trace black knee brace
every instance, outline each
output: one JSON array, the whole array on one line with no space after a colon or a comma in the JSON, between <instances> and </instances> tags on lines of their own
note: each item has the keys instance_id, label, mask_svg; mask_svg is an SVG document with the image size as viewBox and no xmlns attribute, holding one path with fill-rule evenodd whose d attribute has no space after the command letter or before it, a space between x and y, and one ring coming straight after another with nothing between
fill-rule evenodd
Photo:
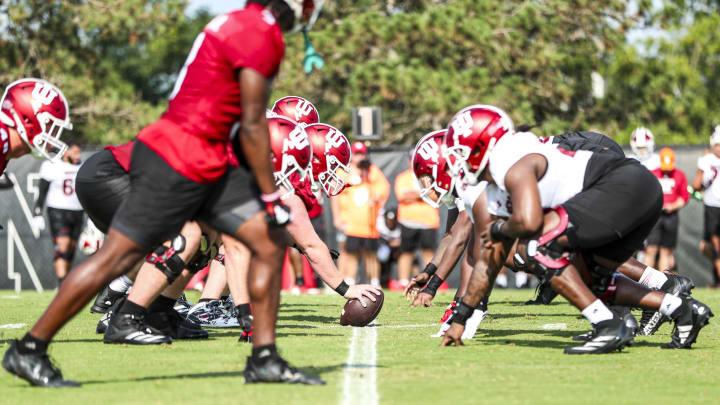
<instances>
[{"instance_id":1,"label":"black knee brace","mask_svg":"<svg viewBox=\"0 0 720 405\"><path fill-rule=\"evenodd\" d=\"M180 253L184 251L186 243L185 238L181 235L176 236L173 240L170 248L163 245L159 246L155 251L146 257L146 261L152 264L166 276L169 284L172 284L182 272L185 267L185 263L179 256Z\"/></svg>"},{"instance_id":2,"label":"black knee brace","mask_svg":"<svg viewBox=\"0 0 720 405\"><path fill-rule=\"evenodd\" d=\"M201 241L199 251L199 256L188 265L188 269L192 274L196 273L206 267L211 261L217 257L219 248L217 244L211 243L207 235L203 233L201 237ZM222 262L224 265L224 256Z\"/></svg>"}]
</instances>

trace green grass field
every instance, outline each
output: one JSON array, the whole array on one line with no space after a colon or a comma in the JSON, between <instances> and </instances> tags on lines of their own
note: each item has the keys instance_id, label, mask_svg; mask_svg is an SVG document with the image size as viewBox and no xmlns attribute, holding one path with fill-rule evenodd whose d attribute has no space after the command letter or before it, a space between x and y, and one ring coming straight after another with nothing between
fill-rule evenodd
<instances>
[{"instance_id":1,"label":"green grass field","mask_svg":"<svg viewBox=\"0 0 720 405\"><path fill-rule=\"evenodd\" d=\"M342 403L348 399L370 404L375 385L380 403L466 404L479 403L604 403L720 403L720 317L714 318L701 334L693 350L665 351L658 346L669 340L670 325L663 326L655 336L636 338L636 345L620 353L598 356L567 356L561 350L570 343L570 337L585 331L588 324L562 298L552 305L542 307L521 305L533 292L496 290L491 300L490 312L475 339L462 348L440 348L439 340L428 337L439 328L438 321L451 295L446 293L436 297L437 306L427 309L411 309L398 293L387 293L384 307L373 329L340 327L338 321L342 300L335 296L283 296L277 339L283 355L293 364L320 375L329 383L322 387L262 385L243 385L242 372L249 345L237 343L237 330L212 330L209 341L178 341L167 347L140 347L105 345L94 331L99 316L85 310L60 333L49 351L67 377L85 383L81 389L54 390L33 388L3 371L0 375L0 404L215 404L238 403L263 404ZM52 294L0 292L0 324L32 324L52 298ZM694 295L720 314L720 290L697 289ZM29 326L18 329L0 329L0 347L4 353L10 339L20 337ZM545 330L543 325L565 323L566 330ZM349 357L349 345L355 333L354 358ZM376 351L366 343L376 335ZM374 366L366 359L376 357Z\"/></svg>"}]
</instances>

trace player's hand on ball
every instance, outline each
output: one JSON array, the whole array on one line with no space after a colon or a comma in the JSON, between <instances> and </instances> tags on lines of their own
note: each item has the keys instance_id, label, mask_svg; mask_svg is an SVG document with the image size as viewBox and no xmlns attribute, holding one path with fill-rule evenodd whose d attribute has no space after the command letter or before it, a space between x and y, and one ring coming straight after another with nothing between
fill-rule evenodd
<instances>
[{"instance_id":1,"label":"player's hand on ball","mask_svg":"<svg viewBox=\"0 0 720 405\"><path fill-rule=\"evenodd\" d=\"M367 307L367 302L364 300L368 299L374 302L378 299L375 297L381 295L380 289L374 286L367 284L357 284L349 287L348 291L345 293L344 297L347 299L358 299L363 307Z\"/></svg>"},{"instance_id":2,"label":"player's hand on ball","mask_svg":"<svg viewBox=\"0 0 720 405\"><path fill-rule=\"evenodd\" d=\"M430 278L430 275L427 273L421 273L414 277L413 277L405 289L404 295L408 301L412 299L420 290L422 288L426 285Z\"/></svg>"},{"instance_id":3,"label":"player's hand on ball","mask_svg":"<svg viewBox=\"0 0 720 405\"><path fill-rule=\"evenodd\" d=\"M461 346L465 344L460 340L466 326L456 323L452 323L450 327L446 332L441 343L441 346L448 346L452 345Z\"/></svg>"},{"instance_id":4,"label":"player's hand on ball","mask_svg":"<svg viewBox=\"0 0 720 405\"><path fill-rule=\"evenodd\" d=\"M419 292L415 297L411 305L413 307L431 307L432 305L433 296L427 293L423 292Z\"/></svg>"}]
</instances>

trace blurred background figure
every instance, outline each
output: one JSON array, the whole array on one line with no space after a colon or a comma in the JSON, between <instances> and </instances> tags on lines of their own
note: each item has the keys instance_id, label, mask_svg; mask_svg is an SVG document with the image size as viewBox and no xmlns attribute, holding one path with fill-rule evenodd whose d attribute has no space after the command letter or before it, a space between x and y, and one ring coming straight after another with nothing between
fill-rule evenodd
<instances>
[{"instance_id":1,"label":"blurred background figure","mask_svg":"<svg viewBox=\"0 0 720 405\"><path fill-rule=\"evenodd\" d=\"M391 282L389 286L391 290L401 291L405 289L412 275L418 274L412 271L414 262L416 258L416 250L421 249L423 263L419 263L419 267L423 267L432 259L437 243L437 231L440 221L438 209L432 207L421 199L412 169L408 169L398 174L395 180L394 189L398 203L398 211L397 218L401 231L400 255L398 261L398 278L397 283ZM409 166L413 165L409 156Z\"/></svg>"},{"instance_id":2,"label":"blurred background figure","mask_svg":"<svg viewBox=\"0 0 720 405\"><path fill-rule=\"evenodd\" d=\"M379 235L379 245L377 253L377 257L380 263L381 269L381 285L388 286L391 280L392 272L392 265L397 262L399 254L399 250L401 243L401 230L397 220L397 210L394 206L384 210L378 218L377 227Z\"/></svg>"},{"instance_id":3,"label":"blurred background figure","mask_svg":"<svg viewBox=\"0 0 720 405\"><path fill-rule=\"evenodd\" d=\"M630 142L631 149L633 153L629 156L638 160L650 171L657 169L660 164L659 154L654 153L654 135L648 128L642 127L638 127L632 132Z\"/></svg>"},{"instance_id":4,"label":"blurred background figure","mask_svg":"<svg viewBox=\"0 0 720 405\"><path fill-rule=\"evenodd\" d=\"M672 148L662 148L659 154L660 166L651 172L658 178L662 188L664 197L663 210L657 223L648 236L643 262L647 265L662 270L675 269L674 250L677 244L677 239L679 224L679 210L687 204L689 197L686 175L680 170L675 167L675 154Z\"/></svg>"},{"instance_id":5,"label":"blurred background figure","mask_svg":"<svg viewBox=\"0 0 720 405\"><path fill-rule=\"evenodd\" d=\"M84 218L83 209L75 192L75 179L81 163L80 156L82 149L78 144L69 143L67 151L61 161L56 162L44 161L40 168L39 194L34 209L33 225L40 230L45 230L45 220L43 216L43 209L46 204L50 230L53 238L54 250L53 265L59 285L63 281L70 269L75 253L77 242L84 225Z\"/></svg>"},{"instance_id":6,"label":"blurred background figure","mask_svg":"<svg viewBox=\"0 0 720 405\"><path fill-rule=\"evenodd\" d=\"M717 181L717 177L720 170L720 125L715 127L710 139L711 151L698 159L698 170L692 184L693 190L705 190L703 199L704 207L704 226L703 239L701 243L701 251L712 261L713 286L717 288L720 287L720 182Z\"/></svg>"},{"instance_id":7,"label":"blurred background figure","mask_svg":"<svg viewBox=\"0 0 720 405\"><path fill-rule=\"evenodd\" d=\"M369 159L367 146L361 142L354 142L351 149L352 155L349 167L350 171L347 175L347 189L337 197L332 199L332 208L335 227L347 237L340 254L342 259L338 263L347 283L351 285L356 282L357 272L360 258L363 257L363 263L369 283L379 287L380 266L377 257L378 241L379 235L376 227L377 219L380 210L385 204L389 196L389 183L379 168L371 163Z\"/></svg>"}]
</instances>

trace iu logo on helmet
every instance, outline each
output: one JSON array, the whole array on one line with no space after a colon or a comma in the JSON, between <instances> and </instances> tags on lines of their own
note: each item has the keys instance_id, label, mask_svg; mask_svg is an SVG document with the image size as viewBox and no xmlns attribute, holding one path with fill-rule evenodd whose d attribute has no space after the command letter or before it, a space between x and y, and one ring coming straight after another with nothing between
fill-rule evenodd
<instances>
[{"instance_id":1,"label":"iu logo on helmet","mask_svg":"<svg viewBox=\"0 0 720 405\"><path fill-rule=\"evenodd\" d=\"M329 153L332 148L337 148L343 144L344 136L340 133L333 129L331 129L326 135L325 153Z\"/></svg>"},{"instance_id":2,"label":"iu logo on helmet","mask_svg":"<svg viewBox=\"0 0 720 405\"><path fill-rule=\"evenodd\" d=\"M43 83L37 82L31 94L32 98L31 101L31 105L35 113L44 105L50 105L58 94L51 86L47 86Z\"/></svg>"},{"instance_id":3,"label":"iu logo on helmet","mask_svg":"<svg viewBox=\"0 0 720 405\"><path fill-rule=\"evenodd\" d=\"M294 115L295 113L295 121L300 121L301 117L308 116L312 112L314 108L312 104L305 100L299 100L295 108Z\"/></svg>"},{"instance_id":4,"label":"iu logo on helmet","mask_svg":"<svg viewBox=\"0 0 720 405\"><path fill-rule=\"evenodd\" d=\"M432 140L429 141L422 144L418 149L418 153L424 160L434 162L432 163L437 163L440 157L438 144Z\"/></svg>"},{"instance_id":5,"label":"iu logo on helmet","mask_svg":"<svg viewBox=\"0 0 720 405\"><path fill-rule=\"evenodd\" d=\"M283 142L283 148L282 153L284 153L291 149L302 150L309 146L309 141L307 136L300 127L295 127L289 134L287 138Z\"/></svg>"}]
</instances>

